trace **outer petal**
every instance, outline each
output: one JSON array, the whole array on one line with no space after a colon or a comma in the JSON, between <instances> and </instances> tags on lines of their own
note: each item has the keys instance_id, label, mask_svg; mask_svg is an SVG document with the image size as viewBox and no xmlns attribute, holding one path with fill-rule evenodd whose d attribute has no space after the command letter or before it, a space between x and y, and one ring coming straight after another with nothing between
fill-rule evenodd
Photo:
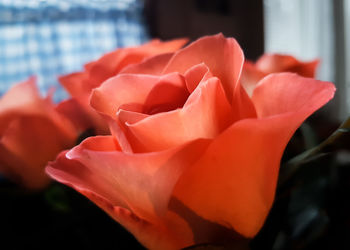
<instances>
[{"instance_id":1,"label":"outer petal","mask_svg":"<svg viewBox=\"0 0 350 250\"><path fill-rule=\"evenodd\" d=\"M240 82L249 96L252 96L254 89L259 81L263 78L266 74L261 71L252 63L248 61L247 60L244 64L244 65L241 77Z\"/></svg>"},{"instance_id":2,"label":"outer petal","mask_svg":"<svg viewBox=\"0 0 350 250\"><path fill-rule=\"evenodd\" d=\"M280 161L284 148L294 132L298 127L308 116L327 102L334 95L334 86L329 83L325 83L288 74L281 74L265 78L256 89L253 95L253 100L257 107L259 118L242 120L234 124L215 139L199 161L182 175L174 191L176 197L204 218L216 222L229 228L233 228L238 232L248 237L253 237L261 228L273 202ZM283 108L269 110L270 103ZM264 108L262 99L268 104Z\"/></svg>"},{"instance_id":3,"label":"outer petal","mask_svg":"<svg viewBox=\"0 0 350 250\"><path fill-rule=\"evenodd\" d=\"M316 69L319 63L319 59L308 62L302 62L293 57L288 55L278 54L265 54L257 60L256 65L257 69L265 73L266 74L282 72L293 72L305 77L309 77L313 78L315 77Z\"/></svg>"},{"instance_id":4,"label":"outer petal","mask_svg":"<svg viewBox=\"0 0 350 250\"><path fill-rule=\"evenodd\" d=\"M0 121L1 119L0 128L0 135L2 134L8 125L11 120L20 114L45 114L46 106L51 106L53 105L43 100L40 96L35 84L35 77L30 77L27 81L14 85L5 95L1 97L0 102Z\"/></svg>"},{"instance_id":5,"label":"outer petal","mask_svg":"<svg viewBox=\"0 0 350 250\"><path fill-rule=\"evenodd\" d=\"M124 73L135 74L144 74L159 75L163 72L164 68L172 57L174 53L167 53L163 54L157 55L153 57L147 58L142 62L137 64L133 64L125 67L124 69L120 71L120 74Z\"/></svg>"},{"instance_id":6,"label":"outer petal","mask_svg":"<svg viewBox=\"0 0 350 250\"><path fill-rule=\"evenodd\" d=\"M93 63L91 63L86 67L89 74L89 79L92 83L91 87L97 87L104 81L110 77L115 75L121 71L125 67L131 64L139 63L145 58L159 54L167 53L175 51L183 46L187 41L187 39L179 39L171 41L163 42L158 40L154 40L141 46L121 49L115 51L107 54L102 57L97 61Z\"/></svg>"},{"instance_id":7,"label":"outer petal","mask_svg":"<svg viewBox=\"0 0 350 250\"><path fill-rule=\"evenodd\" d=\"M164 214L171 195L172 188L183 169L192 164L209 144L210 140L198 140L188 144L169 150L156 153L138 154L131 154L120 152L120 148L112 147L113 137L91 137L67 153L67 158L78 161L82 164L79 171L68 168L62 170L69 175L80 180L85 186L111 201L114 201L119 204L122 202L125 206L129 207L139 216L146 218L151 218L157 214Z\"/></svg>"},{"instance_id":8,"label":"outer petal","mask_svg":"<svg viewBox=\"0 0 350 250\"><path fill-rule=\"evenodd\" d=\"M74 125L77 130L80 133L90 128L91 128L95 127L94 122L83 107L78 103L76 99L69 99L59 103L56 107L56 111L63 115L63 116L68 118Z\"/></svg>"},{"instance_id":9,"label":"outer petal","mask_svg":"<svg viewBox=\"0 0 350 250\"><path fill-rule=\"evenodd\" d=\"M137 141L131 140L135 150L139 152L148 151L157 151L162 150L183 144L189 141L201 138L214 138L232 123L233 117L231 107L226 99L225 94L218 78L210 78L209 80L203 81L191 95L182 109L178 109L170 112L161 113L145 118L138 122L131 124L125 124Z\"/></svg>"},{"instance_id":10,"label":"outer petal","mask_svg":"<svg viewBox=\"0 0 350 250\"><path fill-rule=\"evenodd\" d=\"M173 187L182 171L196 160L202 153L211 141L207 140L199 140L177 148L157 153L141 154L126 154L119 151L120 149L113 137L91 137L68 153L69 160L62 155L53 163L48 166L46 170L49 175L59 181L71 186L88 197L129 230L147 247L154 249L176 249L187 246L193 241L192 234L185 222L167 209Z\"/></svg>"},{"instance_id":11,"label":"outer petal","mask_svg":"<svg viewBox=\"0 0 350 250\"><path fill-rule=\"evenodd\" d=\"M166 218L163 218L164 222L163 224L157 224L157 223L148 221L139 217L129 210L122 207L111 204L110 202L92 192L84 190L77 190L80 192L91 200L116 221L126 228L130 232L133 234L136 239L148 249L161 250L177 250L194 244L192 233L185 221L184 221L174 213L167 214Z\"/></svg>"},{"instance_id":12,"label":"outer petal","mask_svg":"<svg viewBox=\"0 0 350 250\"><path fill-rule=\"evenodd\" d=\"M75 72L77 73L73 73L59 77L59 81L63 87L67 90L70 95L77 98L83 102L83 103L87 102L92 88L92 86L90 86L89 77L87 72Z\"/></svg>"},{"instance_id":13,"label":"outer petal","mask_svg":"<svg viewBox=\"0 0 350 250\"><path fill-rule=\"evenodd\" d=\"M309 109L310 114L326 103L333 97L335 89L333 83L320 81L309 78L300 77L299 75L291 73L280 73L278 74L271 74L259 82L253 93L252 100L256 109L258 117L266 117L291 112L295 112L296 110Z\"/></svg>"},{"instance_id":14,"label":"outer petal","mask_svg":"<svg viewBox=\"0 0 350 250\"><path fill-rule=\"evenodd\" d=\"M48 161L54 159L57 154L62 150L74 146L74 138L69 138L57 128L56 124L51 120L44 116L32 116L23 116L12 121L10 125L2 136L0 142L0 169L6 176L27 187L32 188L41 188L47 185L50 179L44 174L44 167Z\"/></svg>"},{"instance_id":15,"label":"outer petal","mask_svg":"<svg viewBox=\"0 0 350 250\"><path fill-rule=\"evenodd\" d=\"M157 249L161 250L166 249L179 249L192 243L193 243L192 235L187 226L182 220L181 218L176 218L173 214L166 215L170 220L172 226L181 227L183 234L179 237L170 232L172 228L167 228L164 224L160 224L156 221L152 221L139 217L128 208L127 205L117 201L116 197L112 197L111 200L104 196L101 196L101 192L100 188L104 189L109 187L108 186L104 187L95 184L93 173L81 177L78 172L85 168L82 164L74 160L70 160L65 157L65 153L62 153L56 160L47 166L46 171L50 176L60 182L72 187L76 190L84 195L96 204L115 220L123 226L129 231L146 247L150 249ZM113 194L113 190L104 190Z\"/></svg>"}]
</instances>

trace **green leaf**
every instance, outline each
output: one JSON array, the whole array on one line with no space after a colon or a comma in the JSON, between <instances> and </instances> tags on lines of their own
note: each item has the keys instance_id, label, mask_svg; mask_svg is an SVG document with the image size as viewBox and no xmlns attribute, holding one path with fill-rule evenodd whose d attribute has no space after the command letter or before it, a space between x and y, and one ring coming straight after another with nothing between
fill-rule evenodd
<instances>
[{"instance_id":1,"label":"green leaf","mask_svg":"<svg viewBox=\"0 0 350 250\"><path fill-rule=\"evenodd\" d=\"M56 211L66 213L71 211L71 208L69 203L69 199L62 187L54 184L50 188L45 191L45 198L48 204Z\"/></svg>"}]
</instances>

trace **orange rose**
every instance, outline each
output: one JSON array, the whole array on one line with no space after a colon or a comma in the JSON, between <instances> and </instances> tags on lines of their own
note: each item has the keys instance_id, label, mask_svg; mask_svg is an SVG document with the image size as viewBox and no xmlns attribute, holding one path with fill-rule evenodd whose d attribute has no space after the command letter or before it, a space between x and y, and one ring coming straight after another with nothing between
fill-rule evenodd
<instances>
[{"instance_id":1,"label":"orange rose","mask_svg":"<svg viewBox=\"0 0 350 250\"><path fill-rule=\"evenodd\" d=\"M106 134L108 130L105 123L101 118L89 105L89 100L92 89L100 86L103 81L118 74L125 68L130 65L143 61L145 58L161 54L161 56L157 57L157 63L163 62L166 63L172 55L172 52L182 47L187 41L187 39L178 39L172 41L164 42L157 40L153 40L141 46L137 47L120 48L103 56L97 60L86 64L84 72L79 72L66 75L59 78L60 82L73 98L75 103L70 103L65 105L74 105L78 104L82 106L80 109L84 109L86 116L87 123L96 129L98 134Z\"/></svg>"},{"instance_id":2,"label":"orange rose","mask_svg":"<svg viewBox=\"0 0 350 250\"><path fill-rule=\"evenodd\" d=\"M294 56L279 54L264 54L254 63L249 61L245 61L242 73L241 79L241 83L247 91L250 96L254 89L256 84L264 77L272 73L287 72L291 72L296 73L302 76L306 77L315 78L316 69L319 63L318 59L312 61L306 62L302 62L293 57Z\"/></svg>"},{"instance_id":3,"label":"orange rose","mask_svg":"<svg viewBox=\"0 0 350 250\"><path fill-rule=\"evenodd\" d=\"M77 136L76 131L69 121L58 113L55 108L49 97L45 98L40 97L39 93L35 85L35 77L16 85L7 92L0 100L0 173L18 183L30 188L36 189L45 187L49 183L50 179L45 173L44 168L49 160L53 160L61 150L74 146L75 141Z\"/></svg>"},{"instance_id":4,"label":"orange rose","mask_svg":"<svg viewBox=\"0 0 350 250\"><path fill-rule=\"evenodd\" d=\"M177 52L165 63L155 57L129 67L121 74L106 81L92 92L91 105L99 112L108 117L112 136L90 137L48 166L46 170L51 177L74 188L89 198L130 231L145 247L153 249L176 249L198 243L221 241L236 237L238 233L246 237L253 237L262 226L273 202L281 157L286 145L296 129L308 116L332 98L335 90L332 83L319 81L289 73L273 74L261 79L250 98L240 84L240 77L244 61L243 52L234 39L217 35L202 38Z\"/></svg>"}]
</instances>

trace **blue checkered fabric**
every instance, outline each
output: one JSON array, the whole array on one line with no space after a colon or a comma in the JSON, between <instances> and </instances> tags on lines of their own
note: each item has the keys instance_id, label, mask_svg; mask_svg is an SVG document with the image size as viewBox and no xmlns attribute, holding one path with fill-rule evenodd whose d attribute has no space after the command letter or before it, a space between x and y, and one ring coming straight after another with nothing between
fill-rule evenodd
<instances>
[{"instance_id":1,"label":"blue checkered fabric","mask_svg":"<svg viewBox=\"0 0 350 250\"><path fill-rule=\"evenodd\" d=\"M67 95L57 81L57 76L63 74L81 70L84 63L95 59L107 52L119 47L132 46L140 44L146 41L148 37L142 17L142 0L72 0L68 1L62 0L0 0L0 96L4 94L12 84L22 81L32 75L37 75L40 90L44 93L52 86L56 86L55 102L64 99Z\"/></svg>"}]
</instances>

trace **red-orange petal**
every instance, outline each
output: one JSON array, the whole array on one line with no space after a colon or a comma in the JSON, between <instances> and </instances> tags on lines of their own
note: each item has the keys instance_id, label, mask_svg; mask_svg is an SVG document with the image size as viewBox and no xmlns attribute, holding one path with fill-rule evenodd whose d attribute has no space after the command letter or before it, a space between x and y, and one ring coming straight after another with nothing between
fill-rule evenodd
<instances>
[{"instance_id":1,"label":"red-orange petal","mask_svg":"<svg viewBox=\"0 0 350 250\"><path fill-rule=\"evenodd\" d=\"M181 234L182 238L169 232L173 228L167 228L165 223L160 223L156 221L151 221L140 217L133 213L123 201L118 198L118 193L111 189L108 185L104 186L93 173L89 173L85 167L80 162L66 158L66 152L62 152L55 162L50 162L45 171L54 179L73 188L88 198L103 210L116 221L123 226L134 235L136 239L146 247L150 249L179 249L187 245L191 240L191 233ZM182 227L186 228L185 223ZM181 221L179 218L177 221Z\"/></svg>"},{"instance_id":2,"label":"red-orange petal","mask_svg":"<svg viewBox=\"0 0 350 250\"><path fill-rule=\"evenodd\" d=\"M153 218L157 214L164 214L166 210L168 202L170 198L172 189L183 169L192 164L207 146L209 142L208 140L197 140L185 145L165 151L155 153L139 154L122 153L111 141L115 141L114 137L109 137L90 137L74 148L66 154L68 158L81 163L81 167L79 171L71 172L69 168L63 169L59 169L81 180L86 185L90 185L91 190L112 201L114 195L118 198L118 202L122 201L126 205L131 208L134 213L144 218Z\"/></svg>"},{"instance_id":3,"label":"red-orange petal","mask_svg":"<svg viewBox=\"0 0 350 250\"><path fill-rule=\"evenodd\" d=\"M70 98L72 99L65 100L61 102L56 106L55 110L63 116L67 118L75 127L76 129L79 133L83 132L88 129L96 127L95 126L94 121L92 120L90 115L88 113L83 107L75 98Z\"/></svg>"},{"instance_id":4,"label":"red-orange petal","mask_svg":"<svg viewBox=\"0 0 350 250\"><path fill-rule=\"evenodd\" d=\"M231 103L233 97L232 94L237 87L242 68L243 67L244 57L243 52L235 39L231 38L226 38L221 34L213 36L207 36L199 39L188 46L176 52L164 70L164 73L178 72L183 74L193 66L203 63L208 66L213 75L220 79L228 99Z\"/></svg>"},{"instance_id":5,"label":"red-orange petal","mask_svg":"<svg viewBox=\"0 0 350 250\"><path fill-rule=\"evenodd\" d=\"M129 65L139 63L146 58L152 56L160 54L172 52L177 50L187 43L187 39L175 39L177 40L167 41L163 42L159 40L153 40L147 43L137 47L131 47L118 49L115 51L106 54L94 63L90 63L87 68L86 68L89 74L89 80L93 83L91 87L98 87L102 82L111 77L117 74L125 67Z\"/></svg>"},{"instance_id":6,"label":"red-orange petal","mask_svg":"<svg viewBox=\"0 0 350 250\"><path fill-rule=\"evenodd\" d=\"M288 55L280 54L275 54L267 53L260 57L255 64L257 69L265 73L266 74L282 72L290 72L297 73L302 76L314 78L316 71L318 65L320 61L318 59L311 61L307 62L303 62L298 60L292 56Z\"/></svg>"},{"instance_id":7,"label":"red-orange petal","mask_svg":"<svg viewBox=\"0 0 350 250\"><path fill-rule=\"evenodd\" d=\"M113 136L107 137L90 137L72 150L67 154L61 154L55 162L49 164L46 170L51 177L67 185L71 186L88 197L134 234L137 239L147 247L158 249L176 249L187 246L193 240L191 232L187 227L186 223L179 217L167 210L168 205L174 185L184 169L193 164L206 148L210 142L209 140L198 140L177 148L157 153L139 154L128 154L120 152L120 148Z\"/></svg>"},{"instance_id":8,"label":"red-orange petal","mask_svg":"<svg viewBox=\"0 0 350 250\"><path fill-rule=\"evenodd\" d=\"M166 217L163 217L164 223L159 224L155 222L148 221L135 215L131 210L118 206L112 204L107 200L93 192L85 190L77 190L91 200L102 209L110 216L124 227L131 233L132 233L137 240L148 249L161 250L175 250L184 248L193 244L192 234L186 223L182 219L171 214Z\"/></svg>"},{"instance_id":9,"label":"red-orange petal","mask_svg":"<svg viewBox=\"0 0 350 250\"><path fill-rule=\"evenodd\" d=\"M278 73L276 74L271 74L260 81L255 89L253 93L252 100L256 109L258 117L261 118L290 112L294 112L303 109L310 110L307 112L312 113L333 97L335 90L333 83L315 80L311 78L305 78L293 73Z\"/></svg>"},{"instance_id":10,"label":"red-orange petal","mask_svg":"<svg viewBox=\"0 0 350 250\"><path fill-rule=\"evenodd\" d=\"M72 97L75 97L82 100L83 104L84 103L88 100L89 95L91 91L91 87L89 85L89 81L88 74L85 72L75 72L77 73L72 73L67 75L61 76L58 79L60 83L67 91Z\"/></svg>"},{"instance_id":11,"label":"red-orange petal","mask_svg":"<svg viewBox=\"0 0 350 250\"><path fill-rule=\"evenodd\" d=\"M124 104L136 104L143 105L147 99L152 90L157 86L165 83L180 87L184 85L182 77L176 73L161 76L142 75L130 74L121 74L108 80L101 85L102 86L93 90L91 98L91 106L99 112L109 116L115 119L118 109Z\"/></svg>"},{"instance_id":12,"label":"red-orange petal","mask_svg":"<svg viewBox=\"0 0 350 250\"><path fill-rule=\"evenodd\" d=\"M41 188L48 184L49 180L44 171L44 168L49 160L53 160L60 151L73 146L75 142L75 138L69 137L61 131L53 121L47 117L31 115L29 116L22 116L13 120L7 128L0 141L2 152L8 151L8 155L2 155L0 162L5 162L4 169L5 167L4 173L10 178L13 176L19 176L14 180L25 186L31 188ZM16 165L16 162L10 163L12 157L17 158L22 164Z\"/></svg>"},{"instance_id":13,"label":"red-orange petal","mask_svg":"<svg viewBox=\"0 0 350 250\"><path fill-rule=\"evenodd\" d=\"M160 75L169 61L173 55L175 53L164 53L166 54L162 54L147 58L142 62L137 64L133 64L125 67L125 68L120 71L120 74L124 73L133 74L143 74Z\"/></svg>"},{"instance_id":14,"label":"red-orange petal","mask_svg":"<svg viewBox=\"0 0 350 250\"><path fill-rule=\"evenodd\" d=\"M187 70L184 75L186 80L186 85L189 92L190 93L191 93L197 88L198 84L202 81L204 81L212 77L212 74L207 66L203 63L196 65Z\"/></svg>"},{"instance_id":15,"label":"red-orange petal","mask_svg":"<svg viewBox=\"0 0 350 250\"><path fill-rule=\"evenodd\" d=\"M245 61L242 73L240 80L240 82L245 90L249 96L252 96L254 89L259 81L263 78L266 74L259 70L258 69L254 64L249 61Z\"/></svg>"},{"instance_id":16,"label":"red-orange petal","mask_svg":"<svg viewBox=\"0 0 350 250\"><path fill-rule=\"evenodd\" d=\"M37 88L35 83L36 79L35 77L32 77L27 80L23 82L19 83L15 85L7 92L1 97L0 102L0 121L1 119L0 128L0 137L6 128L7 128L8 124L12 119L21 114L45 114L47 106L53 107L53 105L40 96Z\"/></svg>"},{"instance_id":17,"label":"red-orange petal","mask_svg":"<svg viewBox=\"0 0 350 250\"><path fill-rule=\"evenodd\" d=\"M188 99L183 108L168 112L161 113L153 115L132 124L126 124L131 133L141 145L137 148L137 142L131 142L137 152L150 151L157 151L162 150L183 144L189 141L201 138L214 138L232 123L233 117L231 107L227 100L219 79L215 78L210 78L209 80L201 82Z\"/></svg>"},{"instance_id":18,"label":"red-orange petal","mask_svg":"<svg viewBox=\"0 0 350 250\"><path fill-rule=\"evenodd\" d=\"M212 221L233 229L247 237L253 237L261 228L273 202L281 157L285 147L294 132L307 117L333 97L335 87L331 84L303 78L292 74L281 74L265 78L255 90L253 97L254 103L258 105L257 109L259 118L242 120L235 123L216 138L200 160L181 176L174 190L175 196L205 219ZM261 101L267 102L265 106ZM272 108L275 105L279 107Z\"/></svg>"}]
</instances>

